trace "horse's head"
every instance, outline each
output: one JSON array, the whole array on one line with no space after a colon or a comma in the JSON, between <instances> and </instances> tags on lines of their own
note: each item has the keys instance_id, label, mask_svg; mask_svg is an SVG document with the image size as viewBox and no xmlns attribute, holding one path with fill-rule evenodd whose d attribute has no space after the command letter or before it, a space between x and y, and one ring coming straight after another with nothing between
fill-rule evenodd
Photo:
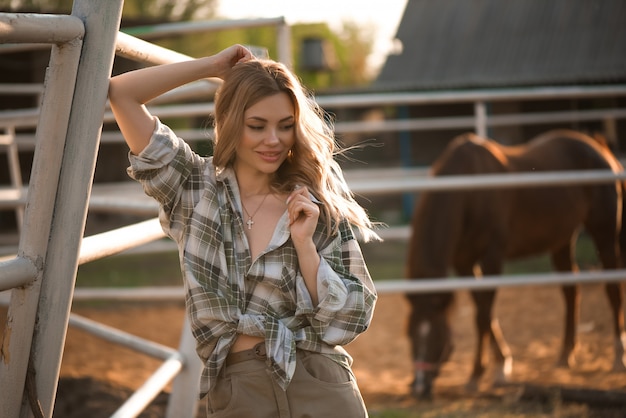
<instances>
[{"instance_id":1,"label":"horse's head","mask_svg":"<svg viewBox=\"0 0 626 418\"><path fill-rule=\"evenodd\" d=\"M448 360L453 348L450 325L448 319L448 313L453 297L452 293L439 293L435 294L413 294L408 296L411 306L408 334L410 339L414 371L414 380L411 385L412 395L422 399L431 399L434 381L439 373L442 364Z\"/></svg>"}]
</instances>

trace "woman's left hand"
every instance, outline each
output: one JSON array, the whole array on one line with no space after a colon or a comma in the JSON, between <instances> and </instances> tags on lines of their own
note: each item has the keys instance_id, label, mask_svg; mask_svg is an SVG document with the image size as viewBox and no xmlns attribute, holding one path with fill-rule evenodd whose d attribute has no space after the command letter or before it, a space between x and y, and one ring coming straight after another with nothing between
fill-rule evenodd
<instances>
[{"instance_id":1,"label":"woman's left hand","mask_svg":"<svg viewBox=\"0 0 626 418\"><path fill-rule=\"evenodd\" d=\"M307 187L300 187L293 191L287 199L287 209L289 217L290 230L292 239L295 244L304 242L311 239L316 228L320 212L317 203L312 201Z\"/></svg>"},{"instance_id":2,"label":"woman's left hand","mask_svg":"<svg viewBox=\"0 0 626 418\"><path fill-rule=\"evenodd\" d=\"M212 56L212 60L213 70L217 78L225 79L236 64L248 61L254 59L254 57L248 49L241 45L237 44L227 48Z\"/></svg>"}]
</instances>

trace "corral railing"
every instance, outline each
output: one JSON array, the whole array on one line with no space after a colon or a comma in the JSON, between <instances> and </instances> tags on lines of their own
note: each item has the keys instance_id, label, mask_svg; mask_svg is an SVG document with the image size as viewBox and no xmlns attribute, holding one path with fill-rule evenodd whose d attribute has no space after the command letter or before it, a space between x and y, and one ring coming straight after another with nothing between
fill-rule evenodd
<instances>
[{"instance_id":1,"label":"corral railing","mask_svg":"<svg viewBox=\"0 0 626 418\"><path fill-rule=\"evenodd\" d=\"M40 108L0 112L0 124L5 130L9 164L17 164L12 156L16 148L31 147L35 149L34 167L28 187L21 187L19 178L13 176L12 186L0 190L0 208L24 209L17 254L0 258L0 290L12 289L7 324L5 328L0 379L3 417L24 416L31 409L42 416L52 416L67 323L164 360L163 366L113 415L117 417L135 416L176 376L168 409L168 417L192 417L195 412L195 393L200 366L193 351L193 341L188 333L182 336L180 349L173 350L68 313L72 298L153 299L183 298L182 288L108 289L74 289L77 266L160 238L164 235L155 219L82 239L87 209L153 215L156 211L155 203L144 197L135 182L115 186L116 193L101 193L108 185L91 185L98 142L122 142L119 133L100 133L101 122L113 118L105 109L106 91L114 54L154 64L190 59L117 31L123 2L76 0L71 16L22 15L0 14L0 41L13 43L28 42L53 44L50 66L44 86L0 86L0 90L21 89L28 94L44 93ZM374 121L340 121L335 125L338 133L369 131L405 131L433 129L468 128L484 135L488 126L525 124L566 121L620 119L626 117L626 109L618 108L595 111L577 111L489 116L486 111L486 103L516 98L520 100L626 96L626 86L616 86L413 94L366 94L318 97L322 107L359 107L377 105L437 104L466 102L474 104L474 116ZM626 178L625 173L591 172L530 173L516 176L477 176L470 178L431 179L423 177L423 169L376 170L345 173L354 192L365 195L403 193L429 189L456 189L606 182ZM422 292L507 286L625 280L626 271L610 271L489 278L479 281L470 281L460 278L443 281L437 279L414 282L398 279L376 283L379 292ZM166 105L170 99L210 93L215 88L214 84L203 82L184 87L156 101L151 110L159 117L207 115L212 109L211 102L183 105ZM408 227L400 227L381 232L385 237L407 239ZM191 130L179 133L187 140L205 138L205 131ZM15 127L37 126L35 136L14 134ZM138 197L129 200L127 191Z\"/></svg>"},{"instance_id":2,"label":"corral railing","mask_svg":"<svg viewBox=\"0 0 626 418\"><path fill-rule=\"evenodd\" d=\"M0 262L0 290L13 288L3 338L0 366L0 392L2 396L2 414L7 417L30 416L52 416L53 407L77 267L77 259L84 227L100 132L107 94L107 81L112 68L115 40L122 7L122 1L99 2L76 0L71 15L18 14L0 13L0 38L3 43L42 43L51 45L51 54L37 128L37 141L27 203L24 213L17 255Z\"/></svg>"}]
</instances>

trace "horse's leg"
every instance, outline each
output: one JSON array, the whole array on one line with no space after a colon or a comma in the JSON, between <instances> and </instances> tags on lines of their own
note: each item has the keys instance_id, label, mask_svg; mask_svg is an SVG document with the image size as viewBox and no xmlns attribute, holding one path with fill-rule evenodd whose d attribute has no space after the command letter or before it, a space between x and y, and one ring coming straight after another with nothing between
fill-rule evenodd
<instances>
[{"instance_id":1,"label":"horse's leg","mask_svg":"<svg viewBox=\"0 0 626 418\"><path fill-rule=\"evenodd\" d=\"M578 285L566 285L562 286L565 304L565 316L564 320L565 326L562 348L557 364L560 367L571 367L575 364L576 332L579 316L580 294ZM578 266L572 261L573 244L562 247L552 253L552 262L555 270L562 272L569 271L578 271Z\"/></svg>"},{"instance_id":2,"label":"horse's leg","mask_svg":"<svg viewBox=\"0 0 626 418\"><path fill-rule=\"evenodd\" d=\"M605 291L611 307L611 314L613 322L614 348L614 354L613 371L626 371L626 358L624 357L626 341L626 336L623 313L624 305L624 289L622 283L607 283L605 286ZM600 234L594 234L595 230L591 229L590 232L597 248L600 260L604 269L615 269L621 266L616 245L612 241L606 239L602 240Z\"/></svg>"},{"instance_id":3,"label":"horse's leg","mask_svg":"<svg viewBox=\"0 0 626 418\"><path fill-rule=\"evenodd\" d=\"M611 312L613 323L614 347L614 354L613 371L626 371L626 360L625 354L626 336L623 313L624 305L624 292L623 283L607 283L605 286L605 291L611 307ZM604 269L615 269L619 268L624 264L620 257L619 244L616 240L615 233L619 226L610 222L609 218L601 215L600 219L605 221L596 223L591 222L587 222L586 227L594 242L601 262Z\"/></svg>"},{"instance_id":4,"label":"horse's leg","mask_svg":"<svg viewBox=\"0 0 626 418\"><path fill-rule=\"evenodd\" d=\"M611 306L613 319L614 341L614 354L613 371L626 371L626 359L625 355L626 335L624 328L623 308L624 298L624 289L622 283L607 283L605 286L605 290Z\"/></svg>"},{"instance_id":5,"label":"horse's leg","mask_svg":"<svg viewBox=\"0 0 626 418\"><path fill-rule=\"evenodd\" d=\"M491 321L491 340L493 351L495 366L494 384L498 385L506 383L509 381L512 373L513 361L512 352L505 339L498 320L495 316Z\"/></svg>"},{"instance_id":6,"label":"horse's leg","mask_svg":"<svg viewBox=\"0 0 626 418\"><path fill-rule=\"evenodd\" d=\"M475 305L476 311L475 322L477 334L477 341L472 372L466 386L467 390L472 391L477 391L480 379L484 373L485 369L483 363L485 348L489 340L491 316L491 308L496 293L488 289L487 291L475 291L471 292L472 297Z\"/></svg>"},{"instance_id":7,"label":"horse's leg","mask_svg":"<svg viewBox=\"0 0 626 418\"><path fill-rule=\"evenodd\" d=\"M499 385L507 382L512 372L512 357L510 348L506 342L497 318L493 317L492 311L495 300L496 294L495 290L473 291L472 296L476 307L477 347L473 371L468 386L469 390L478 388L478 382L485 370L482 361L486 345L490 343L494 361L494 384Z\"/></svg>"},{"instance_id":8,"label":"horse's leg","mask_svg":"<svg viewBox=\"0 0 626 418\"><path fill-rule=\"evenodd\" d=\"M498 381L504 380L507 368L505 364L511 365L510 350L505 342L497 320L492 317L492 310L496 294L496 290L485 290L481 291L473 291L471 294L476 310L475 322L477 334L477 342L474 359L472 372L466 386L467 391L477 391L479 382L485 371L485 367L483 363L485 350L489 342L492 344L497 369L502 372L498 372ZM462 276L467 276L472 275L479 277L483 274L478 266L474 268L461 267L457 266L457 272Z\"/></svg>"},{"instance_id":9,"label":"horse's leg","mask_svg":"<svg viewBox=\"0 0 626 418\"><path fill-rule=\"evenodd\" d=\"M480 323L488 337L492 351L494 363L494 367L493 384L498 385L503 384L509 381L511 376L513 363L512 352L504 337L498 318L493 315L493 305L495 301L496 294L496 290L486 292L477 292L473 295L476 305L485 309L477 309L477 324ZM501 264L498 260L500 256L499 253L494 253L495 259L491 260L486 256L484 260L485 271L478 267L474 267L474 275L479 278L483 273L491 275L498 275L502 273Z\"/></svg>"},{"instance_id":10,"label":"horse's leg","mask_svg":"<svg viewBox=\"0 0 626 418\"><path fill-rule=\"evenodd\" d=\"M484 305L491 305L492 301L482 292L470 292L472 297L476 312L474 317L475 327L477 334L473 365L471 374L466 384L466 390L473 392L478 389L479 381L483 374L485 369L483 365L483 355L487 334L489 320L485 321ZM465 262L461 263L458 260L455 266L456 273L463 277L469 277L473 275L480 275L480 268L476 267L476 272L474 268L470 263Z\"/></svg>"}]
</instances>

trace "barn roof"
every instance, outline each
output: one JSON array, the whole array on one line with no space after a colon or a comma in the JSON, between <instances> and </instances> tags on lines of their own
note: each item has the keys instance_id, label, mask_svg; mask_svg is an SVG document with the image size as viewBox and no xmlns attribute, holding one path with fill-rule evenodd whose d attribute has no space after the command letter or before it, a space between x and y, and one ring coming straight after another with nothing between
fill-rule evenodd
<instances>
[{"instance_id":1,"label":"barn roof","mask_svg":"<svg viewBox=\"0 0 626 418\"><path fill-rule=\"evenodd\" d=\"M376 90L421 90L566 85L626 83L626 0L408 0L397 34L403 46L402 54L389 56L373 86Z\"/></svg>"}]
</instances>

